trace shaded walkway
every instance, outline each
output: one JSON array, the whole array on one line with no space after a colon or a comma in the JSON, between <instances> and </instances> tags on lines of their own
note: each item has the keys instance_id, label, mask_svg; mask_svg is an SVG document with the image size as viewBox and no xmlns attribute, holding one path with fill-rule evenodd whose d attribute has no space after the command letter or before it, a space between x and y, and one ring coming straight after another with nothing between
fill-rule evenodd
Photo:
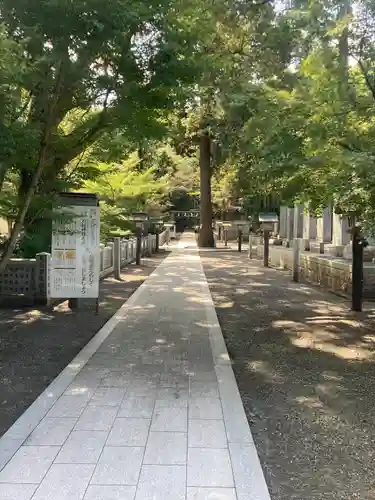
<instances>
[{"instance_id":1,"label":"shaded walkway","mask_svg":"<svg viewBox=\"0 0 375 500\"><path fill-rule=\"evenodd\" d=\"M0 309L0 437L33 402L108 320L154 270L167 253L162 253L142 260L142 266L130 265L122 269L120 282L111 277L104 279L100 284L100 303L99 314L94 313L95 304L72 313L65 302L52 311L45 307L38 307L18 309Z\"/></svg>"},{"instance_id":2,"label":"shaded walkway","mask_svg":"<svg viewBox=\"0 0 375 500\"><path fill-rule=\"evenodd\" d=\"M4 466L0 474L0 500L117 500L269 500L269 497L205 278L198 252L193 248L188 250L175 250L144 283L110 323L106 325L60 376L0 440L0 460Z\"/></svg>"}]
</instances>

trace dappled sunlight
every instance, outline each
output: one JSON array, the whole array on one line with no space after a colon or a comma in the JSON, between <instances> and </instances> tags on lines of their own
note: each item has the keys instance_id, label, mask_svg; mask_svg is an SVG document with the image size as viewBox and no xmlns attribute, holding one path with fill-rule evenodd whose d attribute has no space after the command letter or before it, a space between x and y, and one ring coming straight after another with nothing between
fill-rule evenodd
<instances>
[{"instance_id":1,"label":"dappled sunlight","mask_svg":"<svg viewBox=\"0 0 375 500\"><path fill-rule=\"evenodd\" d=\"M8 319L3 322L0 315L0 323L5 323L10 324L14 322L16 327L17 324L24 325L29 325L37 321L50 321L54 318L53 314L47 313L37 309L34 309L23 312L20 312L13 317L12 320Z\"/></svg>"},{"instance_id":2,"label":"dappled sunlight","mask_svg":"<svg viewBox=\"0 0 375 500\"><path fill-rule=\"evenodd\" d=\"M283 383L285 381L283 376L274 369L270 363L262 360L251 361L246 363L246 369L250 371L261 375L264 379L270 383L274 383L279 384Z\"/></svg>"},{"instance_id":3,"label":"dappled sunlight","mask_svg":"<svg viewBox=\"0 0 375 500\"><path fill-rule=\"evenodd\" d=\"M195 303L204 304L208 305L211 304L211 300L206 297L202 295L202 297L196 297L198 296L192 297L185 298L187 299L185 300Z\"/></svg>"},{"instance_id":4,"label":"dappled sunlight","mask_svg":"<svg viewBox=\"0 0 375 500\"><path fill-rule=\"evenodd\" d=\"M342 340L340 333L334 333L326 329L309 326L308 324L289 320L277 320L272 323L274 327L280 329L289 335L290 342L297 347L307 349L313 349L326 352L347 360L366 360L371 359L374 355L366 344L359 341L355 342L345 342L344 346Z\"/></svg>"},{"instance_id":5,"label":"dappled sunlight","mask_svg":"<svg viewBox=\"0 0 375 500\"><path fill-rule=\"evenodd\" d=\"M235 304L234 301L230 301L224 302L217 301L216 306L217 307L223 309L228 308L232 308L234 305Z\"/></svg>"},{"instance_id":6,"label":"dappled sunlight","mask_svg":"<svg viewBox=\"0 0 375 500\"><path fill-rule=\"evenodd\" d=\"M317 408L321 409L325 408L325 406L321 400L316 396L315 397L311 396L299 396L295 398L295 399L297 403L302 404L310 408L316 409Z\"/></svg>"}]
</instances>

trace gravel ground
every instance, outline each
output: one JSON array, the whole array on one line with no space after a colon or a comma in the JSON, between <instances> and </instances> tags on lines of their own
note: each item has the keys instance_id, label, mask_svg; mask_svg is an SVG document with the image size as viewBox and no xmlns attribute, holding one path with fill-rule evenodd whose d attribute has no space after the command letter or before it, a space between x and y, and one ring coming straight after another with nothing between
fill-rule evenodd
<instances>
[{"instance_id":1,"label":"gravel ground","mask_svg":"<svg viewBox=\"0 0 375 500\"><path fill-rule=\"evenodd\" d=\"M159 255L143 260L141 268L133 265L123 269L121 283L110 277L102 281L100 289L100 312L96 315L92 307L84 307L76 312L70 312L66 302L52 311L45 308L14 310L0 310L0 437L88 342L93 336L134 292L168 253L162 251Z\"/></svg>"},{"instance_id":2,"label":"gravel ground","mask_svg":"<svg viewBox=\"0 0 375 500\"><path fill-rule=\"evenodd\" d=\"M289 275L273 269L263 269L257 261L249 261L245 255L234 252L202 252L201 257L226 341L245 408L273 500L375 500L375 376L374 355L375 343L374 324L368 315L351 313L344 300L307 285L292 283Z\"/></svg>"}]
</instances>

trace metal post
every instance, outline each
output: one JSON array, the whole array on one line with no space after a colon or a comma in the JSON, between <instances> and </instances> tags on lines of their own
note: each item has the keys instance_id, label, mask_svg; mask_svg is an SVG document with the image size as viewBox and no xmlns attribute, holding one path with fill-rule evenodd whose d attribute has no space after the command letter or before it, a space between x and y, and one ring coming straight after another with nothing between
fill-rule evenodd
<instances>
[{"instance_id":1,"label":"metal post","mask_svg":"<svg viewBox=\"0 0 375 500\"><path fill-rule=\"evenodd\" d=\"M269 232L268 230L264 230L264 267L269 267Z\"/></svg>"},{"instance_id":2,"label":"metal post","mask_svg":"<svg viewBox=\"0 0 375 500\"><path fill-rule=\"evenodd\" d=\"M293 281L298 282L299 280L300 268L299 264L300 258L300 243L298 238L294 238L293 241L292 247L293 251L292 256L292 277Z\"/></svg>"},{"instance_id":3,"label":"metal post","mask_svg":"<svg viewBox=\"0 0 375 500\"><path fill-rule=\"evenodd\" d=\"M352 248L352 310L358 312L362 312L363 288L363 254L364 242L361 238L360 231L359 227L355 227L353 231Z\"/></svg>"},{"instance_id":4,"label":"metal post","mask_svg":"<svg viewBox=\"0 0 375 500\"><path fill-rule=\"evenodd\" d=\"M241 252L242 250L242 231L240 228L238 231L238 252Z\"/></svg>"},{"instance_id":5,"label":"metal post","mask_svg":"<svg viewBox=\"0 0 375 500\"><path fill-rule=\"evenodd\" d=\"M156 232L155 249L155 253L158 253L159 251L159 230L157 227Z\"/></svg>"},{"instance_id":6,"label":"metal post","mask_svg":"<svg viewBox=\"0 0 375 500\"><path fill-rule=\"evenodd\" d=\"M68 301L68 306L71 310L75 310L79 308L79 299L77 298L70 298Z\"/></svg>"},{"instance_id":7,"label":"metal post","mask_svg":"<svg viewBox=\"0 0 375 500\"><path fill-rule=\"evenodd\" d=\"M224 243L226 248L228 245L228 235L227 230L228 229L224 228Z\"/></svg>"},{"instance_id":8,"label":"metal post","mask_svg":"<svg viewBox=\"0 0 375 500\"><path fill-rule=\"evenodd\" d=\"M248 255L249 259L252 259L252 234L250 230L249 235L249 246Z\"/></svg>"},{"instance_id":9,"label":"metal post","mask_svg":"<svg viewBox=\"0 0 375 500\"><path fill-rule=\"evenodd\" d=\"M136 265L140 265L141 263L142 242L142 228L138 227L136 229Z\"/></svg>"},{"instance_id":10,"label":"metal post","mask_svg":"<svg viewBox=\"0 0 375 500\"><path fill-rule=\"evenodd\" d=\"M114 240L114 245L113 249L114 257L113 265L114 269L114 278L117 280L121 280L121 241L120 237L115 237Z\"/></svg>"}]
</instances>

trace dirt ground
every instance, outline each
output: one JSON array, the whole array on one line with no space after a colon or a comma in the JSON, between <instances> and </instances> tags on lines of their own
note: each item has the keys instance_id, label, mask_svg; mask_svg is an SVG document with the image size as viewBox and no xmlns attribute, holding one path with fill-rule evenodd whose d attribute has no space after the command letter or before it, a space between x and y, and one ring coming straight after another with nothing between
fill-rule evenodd
<instances>
[{"instance_id":1,"label":"dirt ground","mask_svg":"<svg viewBox=\"0 0 375 500\"><path fill-rule=\"evenodd\" d=\"M369 315L352 313L344 300L304 284L293 284L289 275L273 269L263 269L257 261L249 261L246 255L235 252L202 252L201 256L218 315L232 360L234 370L269 488L273 500L375 500L375 339L374 324Z\"/></svg>"},{"instance_id":2,"label":"dirt ground","mask_svg":"<svg viewBox=\"0 0 375 500\"><path fill-rule=\"evenodd\" d=\"M52 311L45 308L10 310L0 309L0 436L2 435L88 342L95 334L134 292L168 253L162 251L156 256L142 260L142 266L131 265L123 269L121 277L123 281L117 281L112 277L105 279L100 285L100 303L99 314L95 314L94 308L87 305L72 313L66 303Z\"/></svg>"}]
</instances>

